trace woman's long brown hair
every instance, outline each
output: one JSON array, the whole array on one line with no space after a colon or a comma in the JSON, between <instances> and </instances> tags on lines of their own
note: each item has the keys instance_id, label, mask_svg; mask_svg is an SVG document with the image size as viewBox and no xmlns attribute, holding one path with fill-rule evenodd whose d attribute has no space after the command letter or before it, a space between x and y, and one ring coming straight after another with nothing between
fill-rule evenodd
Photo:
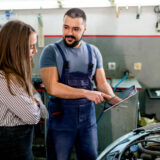
<instances>
[{"instance_id":1,"label":"woman's long brown hair","mask_svg":"<svg viewBox=\"0 0 160 160\"><path fill-rule=\"evenodd\" d=\"M32 33L36 31L29 25L21 21L17 20L13 20L8 22L4 25L0 31L0 70L2 70L4 74L7 81L8 88L11 94L15 96L16 91L11 90L11 86L10 85L11 81L24 88L28 94L32 97L32 90L31 92L32 84L32 66L31 61L29 55L29 38L31 34Z\"/></svg>"}]
</instances>

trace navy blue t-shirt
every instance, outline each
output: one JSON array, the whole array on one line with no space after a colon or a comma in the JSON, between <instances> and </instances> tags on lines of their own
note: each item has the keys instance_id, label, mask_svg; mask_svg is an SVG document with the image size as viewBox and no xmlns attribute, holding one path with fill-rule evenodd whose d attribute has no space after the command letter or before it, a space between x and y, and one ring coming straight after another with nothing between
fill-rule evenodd
<instances>
[{"instance_id":1,"label":"navy blue t-shirt","mask_svg":"<svg viewBox=\"0 0 160 160\"><path fill-rule=\"evenodd\" d=\"M89 62L88 51L86 44L84 41L81 41L81 44L79 48L73 48L67 47L64 43L63 39L61 39L61 40L57 42L60 46L64 53L67 60L68 62L69 60L69 72L78 72L87 73L88 71L88 66ZM57 67L59 75L60 77L62 73L63 61L62 57L59 51L55 45L54 43L47 45L43 50L40 57L40 68L49 67ZM95 70L98 68L102 68L103 66L102 57L100 52L96 46L90 44L91 48L92 56L92 62L94 66L93 65L92 77L95 73Z\"/></svg>"}]
</instances>

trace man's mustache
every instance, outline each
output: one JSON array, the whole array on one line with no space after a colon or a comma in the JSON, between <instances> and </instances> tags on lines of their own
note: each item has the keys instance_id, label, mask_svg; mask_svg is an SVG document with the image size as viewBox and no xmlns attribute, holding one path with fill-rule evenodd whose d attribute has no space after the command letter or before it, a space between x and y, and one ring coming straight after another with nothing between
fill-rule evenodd
<instances>
[{"instance_id":1,"label":"man's mustache","mask_svg":"<svg viewBox=\"0 0 160 160\"><path fill-rule=\"evenodd\" d=\"M74 36L70 35L64 37L67 38L71 38L76 39Z\"/></svg>"}]
</instances>

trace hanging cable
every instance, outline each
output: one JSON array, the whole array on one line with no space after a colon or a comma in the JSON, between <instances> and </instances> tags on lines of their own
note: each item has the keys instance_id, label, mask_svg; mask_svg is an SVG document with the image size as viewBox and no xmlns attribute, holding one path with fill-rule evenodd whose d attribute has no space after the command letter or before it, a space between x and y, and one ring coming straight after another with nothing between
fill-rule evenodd
<instances>
[{"instance_id":1,"label":"hanging cable","mask_svg":"<svg viewBox=\"0 0 160 160\"><path fill-rule=\"evenodd\" d=\"M115 86L113 90L115 92L117 87L126 79L128 78L129 74L128 70L127 72L126 70L125 75ZM97 119L96 123L98 124L98 123L101 119L103 117L104 111L103 109ZM104 105L104 109L107 102L104 102L104 103L103 107Z\"/></svg>"},{"instance_id":2,"label":"hanging cable","mask_svg":"<svg viewBox=\"0 0 160 160\"><path fill-rule=\"evenodd\" d=\"M96 121L97 125L98 123L102 117L104 113L104 111L102 110Z\"/></svg>"},{"instance_id":3,"label":"hanging cable","mask_svg":"<svg viewBox=\"0 0 160 160\"><path fill-rule=\"evenodd\" d=\"M124 80L128 78L129 74L130 73L126 72L124 77L116 84L113 90L115 92L117 88Z\"/></svg>"}]
</instances>

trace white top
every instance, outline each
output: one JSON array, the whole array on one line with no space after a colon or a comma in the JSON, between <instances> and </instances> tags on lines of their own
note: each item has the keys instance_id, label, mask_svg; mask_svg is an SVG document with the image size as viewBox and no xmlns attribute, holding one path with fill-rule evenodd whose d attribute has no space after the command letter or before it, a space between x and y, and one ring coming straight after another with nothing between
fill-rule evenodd
<instances>
[{"instance_id":1,"label":"white top","mask_svg":"<svg viewBox=\"0 0 160 160\"><path fill-rule=\"evenodd\" d=\"M5 75L0 74L0 126L13 126L29 124L36 124L39 122L40 118L40 109L34 101L32 100L24 89L17 86L12 82L11 83L11 89L16 95L17 96L12 95L9 91L7 86L7 82L4 76ZM0 71L1 74L3 72L1 71Z\"/></svg>"}]
</instances>

